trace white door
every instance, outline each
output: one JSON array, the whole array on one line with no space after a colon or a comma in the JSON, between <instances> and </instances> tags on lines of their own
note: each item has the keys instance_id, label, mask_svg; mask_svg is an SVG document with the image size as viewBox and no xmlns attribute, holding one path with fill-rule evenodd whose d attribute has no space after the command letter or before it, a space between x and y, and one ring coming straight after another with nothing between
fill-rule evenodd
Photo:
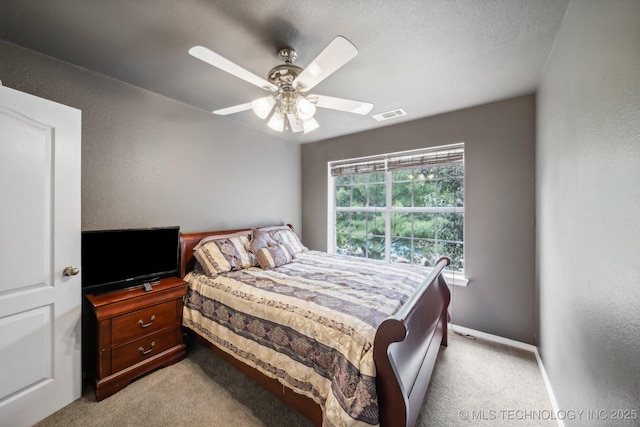
<instances>
[{"instance_id":1,"label":"white door","mask_svg":"<svg viewBox=\"0 0 640 427\"><path fill-rule=\"evenodd\" d=\"M81 260L80 205L81 111L5 87L0 87L0 400L0 426L30 426L81 396L82 387L81 346L81 274L64 276L65 267L79 268Z\"/></svg>"}]
</instances>

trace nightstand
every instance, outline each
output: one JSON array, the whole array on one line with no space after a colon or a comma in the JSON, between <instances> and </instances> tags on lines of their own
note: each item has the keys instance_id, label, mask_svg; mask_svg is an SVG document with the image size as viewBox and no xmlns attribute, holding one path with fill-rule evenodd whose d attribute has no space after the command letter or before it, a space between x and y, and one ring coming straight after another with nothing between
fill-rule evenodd
<instances>
[{"instance_id":1,"label":"nightstand","mask_svg":"<svg viewBox=\"0 0 640 427\"><path fill-rule=\"evenodd\" d=\"M149 291L140 288L136 288L96 295L91 294L85 295L88 301L89 321L87 334L89 341L86 345L89 352L89 364L87 372L93 379L98 402L128 385L130 381L159 367L171 365L183 359L186 355L186 346L183 341L181 324L182 320L183 297L186 293L186 282L178 278L164 278Z\"/></svg>"}]
</instances>

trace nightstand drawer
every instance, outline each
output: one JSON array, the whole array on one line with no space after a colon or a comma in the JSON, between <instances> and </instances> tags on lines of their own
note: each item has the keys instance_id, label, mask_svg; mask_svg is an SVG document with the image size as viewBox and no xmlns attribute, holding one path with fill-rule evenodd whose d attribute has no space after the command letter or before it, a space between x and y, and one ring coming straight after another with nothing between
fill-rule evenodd
<instances>
[{"instance_id":1,"label":"nightstand drawer","mask_svg":"<svg viewBox=\"0 0 640 427\"><path fill-rule=\"evenodd\" d=\"M175 301L169 301L151 307L113 318L112 323L112 345L116 346L159 330L176 321L176 305Z\"/></svg>"},{"instance_id":2,"label":"nightstand drawer","mask_svg":"<svg viewBox=\"0 0 640 427\"><path fill-rule=\"evenodd\" d=\"M114 372L120 371L166 350L179 343L179 340L176 340L176 327L171 327L143 337L124 345L117 347L112 350L112 368Z\"/></svg>"},{"instance_id":3,"label":"nightstand drawer","mask_svg":"<svg viewBox=\"0 0 640 427\"><path fill-rule=\"evenodd\" d=\"M97 400L102 400L128 385L130 381L148 373L157 368L175 363L186 356L186 347L183 341L181 325L183 304L183 299L186 294L186 281L176 277L162 278L149 292L139 287L96 295L86 294L87 323L82 325L88 338L82 342L87 358L87 372L93 379Z\"/></svg>"}]
</instances>

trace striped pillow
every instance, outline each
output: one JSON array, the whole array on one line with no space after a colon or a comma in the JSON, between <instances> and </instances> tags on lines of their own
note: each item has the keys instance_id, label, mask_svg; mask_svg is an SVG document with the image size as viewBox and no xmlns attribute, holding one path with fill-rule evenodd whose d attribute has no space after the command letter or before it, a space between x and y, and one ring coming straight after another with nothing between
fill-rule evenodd
<instances>
[{"instance_id":1,"label":"striped pillow","mask_svg":"<svg viewBox=\"0 0 640 427\"><path fill-rule=\"evenodd\" d=\"M272 269L286 264L292 261L293 257L288 248L286 248L285 244L279 244L274 246L264 247L257 250L256 254L257 262L259 263L260 267L266 270Z\"/></svg>"},{"instance_id":2,"label":"striped pillow","mask_svg":"<svg viewBox=\"0 0 640 427\"><path fill-rule=\"evenodd\" d=\"M216 239L209 238L194 248L194 256L208 276L209 275L216 275L225 272L252 267L257 265L256 258L249 250L250 242L248 236L221 237Z\"/></svg>"},{"instance_id":3,"label":"striped pillow","mask_svg":"<svg viewBox=\"0 0 640 427\"><path fill-rule=\"evenodd\" d=\"M289 245L293 250L294 254L307 251L308 250L301 242L297 235L290 227L286 226L276 226L274 227L269 227L261 228L262 231L266 231L275 241L281 244L285 243Z\"/></svg>"}]
</instances>

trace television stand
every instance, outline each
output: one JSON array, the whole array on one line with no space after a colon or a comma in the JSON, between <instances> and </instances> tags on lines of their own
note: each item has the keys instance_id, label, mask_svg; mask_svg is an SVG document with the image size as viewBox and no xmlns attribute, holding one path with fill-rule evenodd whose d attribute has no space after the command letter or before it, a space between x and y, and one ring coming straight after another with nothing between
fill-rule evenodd
<instances>
[{"instance_id":1,"label":"television stand","mask_svg":"<svg viewBox=\"0 0 640 427\"><path fill-rule=\"evenodd\" d=\"M183 341L181 325L182 319L183 298L186 293L186 282L178 277L160 279L149 292L139 287L98 295L86 294L90 309L89 318L90 341L85 344L90 357L87 373L92 377L95 388L96 397L99 401L115 393L126 386L134 379L162 366L167 366L182 360L186 355L186 347Z\"/></svg>"}]
</instances>

